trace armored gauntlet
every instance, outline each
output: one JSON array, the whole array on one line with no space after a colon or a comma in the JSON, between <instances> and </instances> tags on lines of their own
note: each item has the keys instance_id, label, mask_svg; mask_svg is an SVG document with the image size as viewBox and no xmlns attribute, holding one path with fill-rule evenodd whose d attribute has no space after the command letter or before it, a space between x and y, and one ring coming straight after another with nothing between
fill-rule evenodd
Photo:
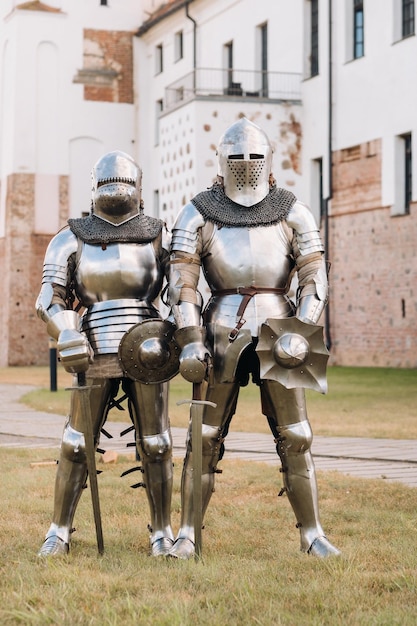
<instances>
[{"instance_id":1,"label":"armored gauntlet","mask_svg":"<svg viewBox=\"0 0 417 626\"><path fill-rule=\"evenodd\" d=\"M194 383L202 382L205 376L207 368L207 362L211 355L209 350L205 345L206 332L204 328L196 326L189 326L177 330L174 335L175 340L182 350L179 358L180 364L180 374L188 381Z\"/></svg>"},{"instance_id":2,"label":"armored gauntlet","mask_svg":"<svg viewBox=\"0 0 417 626\"><path fill-rule=\"evenodd\" d=\"M79 316L75 311L65 310L54 315L49 321L47 327L48 333L57 340L57 347L61 361L66 371L73 373L85 372L93 361L94 353L85 335L79 331L80 324L80 320Z\"/></svg>"}]
</instances>

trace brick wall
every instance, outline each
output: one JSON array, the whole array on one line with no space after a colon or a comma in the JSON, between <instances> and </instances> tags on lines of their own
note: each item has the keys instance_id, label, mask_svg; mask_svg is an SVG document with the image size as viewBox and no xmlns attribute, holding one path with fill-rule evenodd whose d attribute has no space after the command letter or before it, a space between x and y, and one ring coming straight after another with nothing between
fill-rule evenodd
<instances>
[{"instance_id":1,"label":"brick wall","mask_svg":"<svg viewBox=\"0 0 417 626\"><path fill-rule=\"evenodd\" d=\"M415 252L417 237L417 205L412 206L409 215L390 217L390 208L381 206L381 142L375 141L351 148L334 154L334 189L329 229L329 246L328 255L332 264L330 276L330 316L332 347L331 363L339 365L417 367L417 262Z\"/></svg>"},{"instance_id":2,"label":"brick wall","mask_svg":"<svg viewBox=\"0 0 417 626\"><path fill-rule=\"evenodd\" d=\"M6 238L0 241L0 254L4 271L4 289L0 318L3 323L1 332L2 342L0 357L0 366L38 365L47 364L49 359L48 337L45 325L37 316L35 310L35 302L40 289L45 250L52 236L47 234L43 235L34 234L34 188L35 178L33 174L15 174L8 177L7 183L8 187L6 203ZM59 210L61 225L65 224L68 214L68 177L60 177L60 205Z\"/></svg>"},{"instance_id":3,"label":"brick wall","mask_svg":"<svg viewBox=\"0 0 417 626\"><path fill-rule=\"evenodd\" d=\"M1 277L0 283L1 287L1 291L2 303L0 307L0 366L7 366L8 339L8 308L7 304L8 298L8 270L6 252L6 238L2 237L0 240L0 257Z\"/></svg>"},{"instance_id":4,"label":"brick wall","mask_svg":"<svg viewBox=\"0 0 417 626\"><path fill-rule=\"evenodd\" d=\"M108 102L133 103L133 33L121 31L105 31L86 29L84 33L84 66L76 78L76 82L84 82L84 99L89 100Z\"/></svg>"}]
</instances>

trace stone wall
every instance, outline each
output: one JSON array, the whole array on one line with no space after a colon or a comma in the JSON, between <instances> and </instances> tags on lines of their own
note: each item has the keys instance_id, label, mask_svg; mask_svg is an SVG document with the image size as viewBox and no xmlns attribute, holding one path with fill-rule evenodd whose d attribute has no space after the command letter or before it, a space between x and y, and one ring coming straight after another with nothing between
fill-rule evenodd
<instances>
[{"instance_id":1,"label":"stone wall","mask_svg":"<svg viewBox=\"0 0 417 626\"><path fill-rule=\"evenodd\" d=\"M34 234L34 193L35 178L34 174L15 174L8 177L7 182L8 187L6 203L6 237L0 241L0 253L4 270L3 279L4 286L1 313L2 329L1 333L2 341L0 356L0 366L44 365L48 363L49 359L48 337L44 323L37 316L35 310L35 302L40 289L44 256L47 246L53 235L49 234ZM68 214L67 177L60 177L60 205L59 210L62 226L65 222Z\"/></svg>"},{"instance_id":2,"label":"stone wall","mask_svg":"<svg viewBox=\"0 0 417 626\"><path fill-rule=\"evenodd\" d=\"M408 215L394 217L390 216L390 207L381 207L381 145L376 141L333 154L334 170L334 190L329 230L329 246L328 255L331 261L330 286L331 363L337 365L411 367L417 367L417 259L415 250L417 238L417 204L412 205Z\"/></svg>"},{"instance_id":3,"label":"stone wall","mask_svg":"<svg viewBox=\"0 0 417 626\"><path fill-rule=\"evenodd\" d=\"M121 31L111 31L87 29L84 32L84 40L83 69L79 71L75 81L84 83L84 100L123 103L133 103L134 94L133 85L133 47L132 43L133 33Z\"/></svg>"}]
</instances>

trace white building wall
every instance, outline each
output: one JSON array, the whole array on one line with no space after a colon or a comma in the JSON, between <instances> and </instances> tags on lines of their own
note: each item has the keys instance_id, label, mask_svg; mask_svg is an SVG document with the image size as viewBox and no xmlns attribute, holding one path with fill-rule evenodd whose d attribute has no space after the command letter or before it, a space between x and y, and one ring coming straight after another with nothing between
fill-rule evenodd
<instances>
[{"instance_id":1,"label":"white building wall","mask_svg":"<svg viewBox=\"0 0 417 626\"><path fill-rule=\"evenodd\" d=\"M182 205L196 193L211 186L217 172L216 147L221 134L242 115L259 124L268 134L275 150L274 171L279 184L290 187L296 194L302 196L304 191L301 168L291 169L291 157L301 139L300 135L294 136L293 129L299 130L300 105L226 97L210 98L206 101L194 100L175 109L163 110L158 125L157 102L162 100L165 108L165 88L192 71L194 66L194 33L196 37L196 68L226 70L224 46L233 40L234 69L247 71L248 81L260 67L260 48L258 26L268 22L268 72L302 73L302 1L297 0L293 2L260 0L255 3L249 0L194 0L188 4L189 18L184 7L158 23L138 38L135 50L137 65L137 123L139 150L139 161L144 170L143 195L147 210L155 205L155 197L159 196L159 214L171 225ZM174 49L175 33L182 30L184 38L184 59L175 62ZM155 74L156 61L155 57L156 47L162 45L164 64L162 73ZM251 88L244 84L245 74L239 76L244 90Z\"/></svg>"},{"instance_id":2,"label":"white building wall","mask_svg":"<svg viewBox=\"0 0 417 626\"><path fill-rule=\"evenodd\" d=\"M410 131L413 137L413 153L417 154L417 81L417 41L415 36L400 40L399 31L399 20L401 0L368 0L364 1L365 53L361 58L353 59L353 0L333 1L332 38L333 42L332 89L333 121L332 144L333 152L339 150L377 139L382 139L382 201L384 206L392 206L395 202L395 160L395 137ZM319 75L303 82L303 169L305 173L307 189L314 193L310 172L312 160L325 156L325 188L327 188L328 155L328 25L329 17L327 0L320 0L319 5ZM417 199L417 159L413 161L413 199ZM306 11L308 12L310 1L305 0Z\"/></svg>"},{"instance_id":3,"label":"white building wall","mask_svg":"<svg viewBox=\"0 0 417 626\"><path fill-rule=\"evenodd\" d=\"M0 84L5 85L6 96L2 95L0 116L2 133L0 165L0 179L3 183L8 175L15 173L36 173L36 207L35 226L36 232L55 233L58 224L59 188L53 176L70 176L70 214L76 217L89 210L91 191L90 171L93 164L104 152L118 148L130 153L135 146L134 104L88 101L84 100L84 86L72 81L83 65L84 42L83 29L135 31L140 23L141 12L140 5L136 0L123 0L101 7L98 0L67 0L47 2L48 6L61 9L60 13L29 10L12 10L19 2L3 0L0 9L2 28L0 36L0 49L2 53ZM3 218L0 227L4 229L4 192L6 185L2 184L1 214ZM4 62L7 48L7 64Z\"/></svg>"}]
</instances>

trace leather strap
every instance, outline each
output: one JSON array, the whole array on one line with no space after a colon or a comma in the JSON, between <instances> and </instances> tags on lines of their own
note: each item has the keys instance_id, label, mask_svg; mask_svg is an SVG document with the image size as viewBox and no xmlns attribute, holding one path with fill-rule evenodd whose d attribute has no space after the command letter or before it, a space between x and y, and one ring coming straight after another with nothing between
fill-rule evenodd
<instances>
[{"instance_id":1,"label":"leather strap","mask_svg":"<svg viewBox=\"0 0 417 626\"><path fill-rule=\"evenodd\" d=\"M233 342L236 338L241 328L246 321L243 316L247 306L254 295L262 293L270 293L283 295L287 292L287 288L253 287L239 287L232 289L228 289L215 291L211 292L213 296L233 295L244 295L240 303L237 313L237 322L235 328L229 333L229 341Z\"/></svg>"}]
</instances>

